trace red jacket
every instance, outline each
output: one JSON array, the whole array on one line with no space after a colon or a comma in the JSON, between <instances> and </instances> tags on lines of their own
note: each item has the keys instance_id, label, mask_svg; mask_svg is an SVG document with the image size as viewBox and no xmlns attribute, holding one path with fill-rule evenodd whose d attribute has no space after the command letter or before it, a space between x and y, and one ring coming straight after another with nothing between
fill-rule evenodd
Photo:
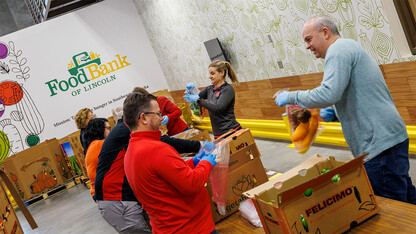
<instances>
[{"instance_id":1,"label":"red jacket","mask_svg":"<svg viewBox=\"0 0 416 234\"><path fill-rule=\"evenodd\" d=\"M157 101L160 109L163 115L163 116L167 115L169 119L168 124L167 122L168 135L171 136L175 135L182 132L186 129L188 128L188 126L180 117L182 113L182 111L173 103L168 99L162 96L157 98Z\"/></svg>"},{"instance_id":2,"label":"red jacket","mask_svg":"<svg viewBox=\"0 0 416 234\"><path fill-rule=\"evenodd\" d=\"M126 177L133 190L135 195L149 215L152 228L154 233L211 233L216 228L212 218L210 200L208 193L204 186L213 168L211 164L207 161L201 161L195 168L192 160L184 161L174 149L174 148L160 141L160 131L147 131L132 133L128 149L127 150L124 161Z\"/></svg>"}]
</instances>

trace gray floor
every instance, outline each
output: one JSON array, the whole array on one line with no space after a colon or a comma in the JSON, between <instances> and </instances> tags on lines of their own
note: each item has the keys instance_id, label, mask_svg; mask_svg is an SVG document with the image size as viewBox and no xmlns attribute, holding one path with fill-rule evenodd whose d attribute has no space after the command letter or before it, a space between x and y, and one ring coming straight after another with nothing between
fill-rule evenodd
<instances>
[{"instance_id":1,"label":"gray floor","mask_svg":"<svg viewBox=\"0 0 416 234\"><path fill-rule=\"evenodd\" d=\"M52 234L61 233L94 233L105 234L116 233L114 229L103 220L97 209L96 205L92 199L88 189L84 185L80 184L52 197L29 206L31 212L39 226L39 228L32 230L24 218L23 214L19 210L17 213L25 233L48 233ZM256 138L256 142L262 156L261 157L263 164L266 168L281 172L284 172L299 164L316 153L326 157L333 156L338 160L348 161L352 157L347 147L331 147L320 145L313 145L305 155L297 154L293 148L287 148L289 141L284 141ZM415 185L416 179L416 160L412 154L411 163L411 175Z\"/></svg>"}]
</instances>

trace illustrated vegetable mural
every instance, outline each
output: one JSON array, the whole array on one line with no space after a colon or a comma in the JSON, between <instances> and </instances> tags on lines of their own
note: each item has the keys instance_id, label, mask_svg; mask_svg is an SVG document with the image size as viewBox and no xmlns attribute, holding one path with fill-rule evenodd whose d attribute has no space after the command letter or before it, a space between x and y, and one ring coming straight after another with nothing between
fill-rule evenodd
<instances>
[{"instance_id":1,"label":"illustrated vegetable mural","mask_svg":"<svg viewBox=\"0 0 416 234\"><path fill-rule=\"evenodd\" d=\"M20 133L19 132L17 128L11 123L11 119L5 119L0 121L0 126L2 127L2 131L8 136L13 136L13 137L9 139L10 147L10 153L12 154L22 151L24 148Z\"/></svg>"},{"instance_id":2,"label":"illustrated vegetable mural","mask_svg":"<svg viewBox=\"0 0 416 234\"><path fill-rule=\"evenodd\" d=\"M0 163L8 156L15 154L23 150L27 147L31 147L38 144L41 141L39 136L43 131L45 127L45 123L41 115L29 93L23 86L26 81L30 78L30 67L27 65L28 61L24 56L22 50L17 47L13 41L6 43L0 41L0 131ZM35 190L41 188L40 183L34 184ZM26 144L22 143L24 139Z\"/></svg>"},{"instance_id":3,"label":"illustrated vegetable mural","mask_svg":"<svg viewBox=\"0 0 416 234\"><path fill-rule=\"evenodd\" d=\"M202 42L217 37L224 49L226 55L235 69L241 82L314 73L323 71L323 60L315 58L313 54L306 50L301 33L304 23L310 18L319 14L326 14L335 19L342 37L355 40L362 45L378 64L383 64L416 60L416 56L402 58L391 31L391 26L385 14L381 0L267 0L245 1L223 0L183 2L155 0L153 1L138 1L137 6L145 27L169 86L173 90L183 89L183 85L192 80L197 87L207 86L206 68L209 63L209 58ZM283 68L277 67L275 59L283 62ZM185 69L181 69L183 63L194 65ZM170 11L164 9L177 9L177 11ZM163 14L163 21L159 16Z\"/></svg>"},{"instance_id":4,"label":"illustrated vegetable mural","mask_svg":"<svg viewBox=\"0 0 416 234\"><path fill-rule=\"evenodd\" d=\"M23 127L28 134L32 134L36 135L40 134L43 130L45 126L44 120L43 119L34 102L26 90L22 87L24 94L24 95L21 102L17 103L17 110L23 115L23 119L21 123L22 123Z\"/></svg>"},{"instance_id":5,"label":"illustrated vegetable mural","mask_svg":"<svg viewBox=\"0 0 416 234\"><path fill-rule=\"evenodd\" d=\"M0 131L0 163L9 155L10 149L10 144L9 140L7 136L4 132Z\"/></svg>"}]
</instances>

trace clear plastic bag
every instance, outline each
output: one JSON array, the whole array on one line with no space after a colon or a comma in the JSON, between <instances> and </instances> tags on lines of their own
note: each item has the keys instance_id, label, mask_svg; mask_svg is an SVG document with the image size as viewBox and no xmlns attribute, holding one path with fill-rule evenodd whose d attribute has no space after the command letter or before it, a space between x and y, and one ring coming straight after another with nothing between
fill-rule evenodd
<instances>
[{"instance_id":1,"label":"clear plastic bag","mask_svg":"<svg viewBox=\"0 0 416 234\"><path fill-rule=\"evenodd\" d=\"M317 136L321 133L323 128L319 124L319 113L317 109L306 109L302 108L297 105L286 105L286 111L291 131L291 138L297 150L300 154L306 153Z\"/></svg>"},{"instance_id":2,"label":"clear plastic bag","mask_svg":"<svg viewBox=\"0 0 416 234\"><path fill-rule=\"evenodd\" d=\"M281 93L289 91L289 89L287 88L283 88L285 89L278 90L273 96L274 99L280 95Z\"/></svg>"},{"instance_id":3,"label":"clear plastic bag","mask_svg":"<svg viewBox=\"0 0 416 234\"><path fill-rule=\"evenodd\" d=\"M200 130L196 129L190 129L188 130L187 130L172 136L172 137L177 138L184 139L188 139L197 135L200 133Z\"/></svg>"},{"instance_id":4,"label":"clear plastic bag","mask_svg":"<svg viewBox=\"0 0 416 234\"><path fill-rule=\"evenodd\" d=\"M258 214L254 205L252 199L248 199L240 203L239 209L241 213L241 216L247 220L253 225L257 227L262 227L262 224Z\"/></svg>"},{"instance_id":5,"label":"clear plastic bag","mask_svg":"<svg viewBox=\"0 0 416 234\"><path fill-rule=\"evenodd\" d=\"M194 102L193 101L190 105L191 113L193 119L200 123L201 123L203 119L205 116L205 108ZM199 93L200 92L198 88L195 87L191 90L187 90L186 89L185 94L194 95L198 95Z\"/></svg>"},{"instance_id":6,"label":"clear plastic bag","mask_svg":"<svg viewBox=\"0 0 416 234\"><path fill-rule=\"evenodd\" d=\"M212 193L214 201L217 205L218 211L222 216L226 214L225 198L226 200L226 187L228 172L229 161L230 153L229 144L229 140L226 139L216 143L216 148L211 152L216 155L216 161L217 163L213 169L209 177L211 182L212 189ZM204 151L204 147L201 147Z\"/></svg>"}]
</instances>

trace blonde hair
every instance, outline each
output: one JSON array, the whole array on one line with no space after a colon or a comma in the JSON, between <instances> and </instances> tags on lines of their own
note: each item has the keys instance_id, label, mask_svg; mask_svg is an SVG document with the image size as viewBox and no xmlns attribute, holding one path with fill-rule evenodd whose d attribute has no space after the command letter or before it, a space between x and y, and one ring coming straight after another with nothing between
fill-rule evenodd
<instances>
[{"instance_id":1,"label":"blonde hair","mask_svg":"<svg viewBox=\"0 0 416 234\"><path fill-rule=\"evenodd\" d=\"M220 72L225 71L224 74L224 79L228 76L230 79L232 83L239 83L236 74L231 66L229 62L217 60L215 60L208 66L216 68L217 72Z\"/></svg>"},{"instance_id":2,"label":"blonde hair","mask_svg":"<svg viewBox=\"0 0 416 234\"><path fill-rule=\"evenodd\" d=\"M137 92L145 94L149 94L149 93L145 88L139 87L135 87L132 92Z\"/></svg>"},{"instance_id":3,"label":"blonde hair","mask_svg":"<svg viewBox=\"0 0 416 234\"><path fill-rule=\"evenodd\" d=\"M80 110L79 110L75 116L74 118L78 129L82 129L86 127L88 120L88 115L91 111L92 114L92 110L88 108L84 108Z\"/></svg>"}]
</instances>

